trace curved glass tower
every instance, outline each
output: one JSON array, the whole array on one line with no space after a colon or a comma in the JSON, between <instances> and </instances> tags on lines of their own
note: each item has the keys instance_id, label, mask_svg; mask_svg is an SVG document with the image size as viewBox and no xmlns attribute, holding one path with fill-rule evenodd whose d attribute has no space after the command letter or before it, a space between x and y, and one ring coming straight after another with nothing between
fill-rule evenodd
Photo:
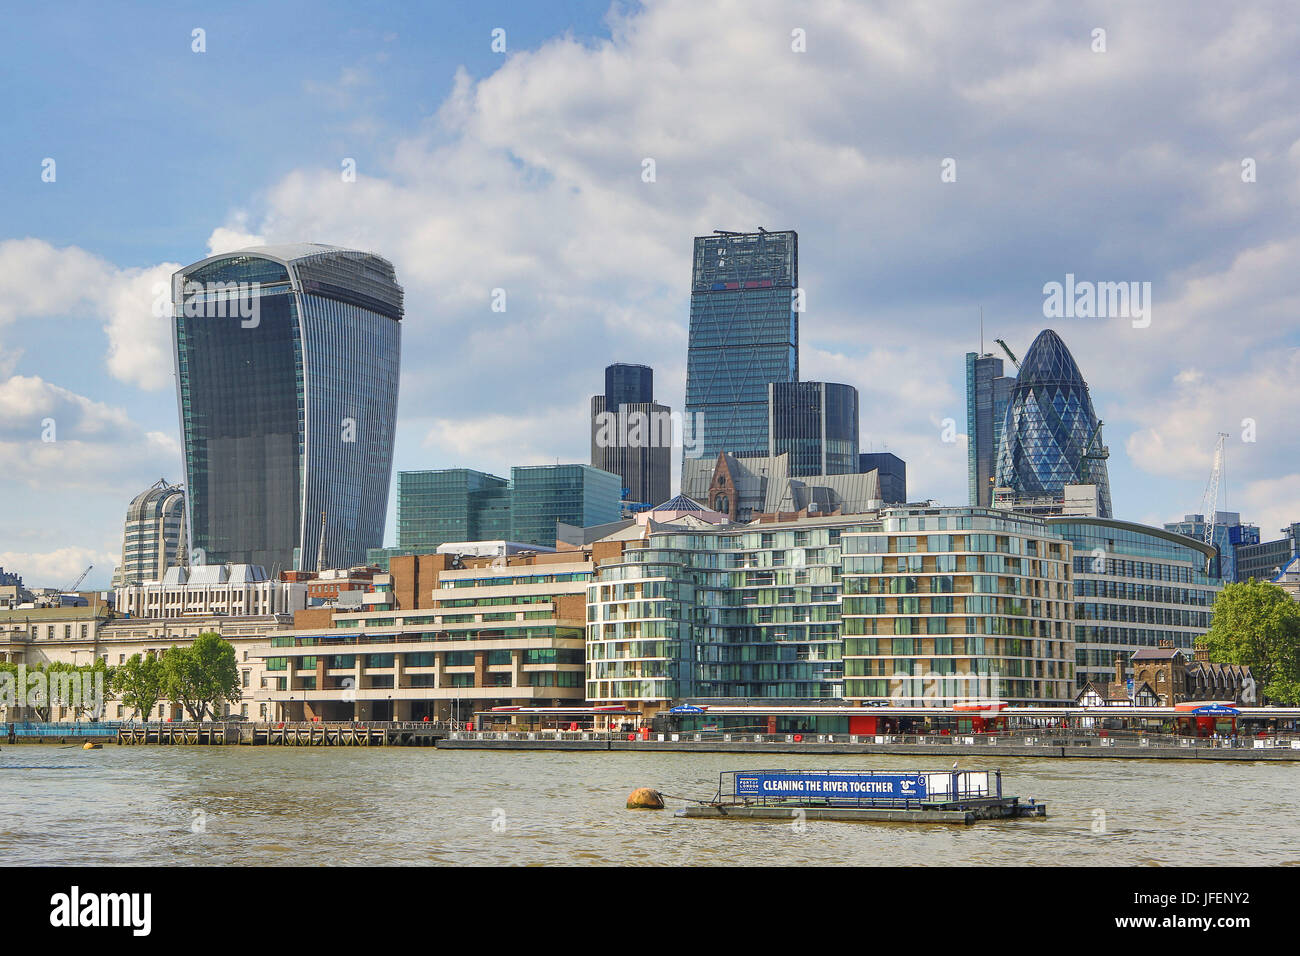
<instances>
[{"instance_id":1,"label":"curved glass tower","mask_svg":"<svg viewBox=\"0 0 1300 956\"><path fill-rule=\"evenodd\" d=\"M806 382L773 382L768 385L769 442L768 451L769 457L789 452L788 475L795 476L845 474L857 472L859 463L858 389L842 383Z\"/></svg>"},{"instance_id":2,"label":"curved glass tower","mask_svg":"<svg viewBox=\"0 0 1300 956\"><path fill-rule=\"evenodd\" d=\"M403 293L389 262L373 254L306 243L247 249L211 257L183 269L173 277L173 340L185 458L190 545L196 562L261 564L268 572L363 564L366 548L382 545L391 467L398 384Z\"/></svg>"},{"instance_id":3,"label":"curved glass tower","mask_svg":"<svg viewBox=\"0 0 1300 956\"><path fill-rule=\"evenodd\" d=\"M1093 484L1098 488L1100 518L1113 515L1105 459L1094 451L1101 448L1099 422L1090 400L1088 387L1064 342L1049 328L1039 333L1023 360L1006 410L996 468L996 485L1010 489L1023 498L1061 498L1068 484Z\"/></svg>"}]
</instances>

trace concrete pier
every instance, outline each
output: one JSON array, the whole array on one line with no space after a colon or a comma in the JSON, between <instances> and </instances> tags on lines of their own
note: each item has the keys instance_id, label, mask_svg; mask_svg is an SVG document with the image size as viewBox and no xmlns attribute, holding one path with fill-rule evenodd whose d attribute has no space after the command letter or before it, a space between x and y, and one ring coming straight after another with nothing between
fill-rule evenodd
<instances>
[{"instance_id":1,"label":"concrete pier","mask_svg":"<svg viewBox=\"0 0 1300 956\"><path fill-rule=\"evenodd\" d=\"M1162 738L978 737L881 738L846 735L805 735L803 740L795 742L791 735L703 734L653 735L652 739L629 740L623 735L575 732L556 733L452 732L436 743L440 749L691 752L738 754L883 754L935 756L949 759L978 756L1239 761L1300 761L1300 750L1288 741L1263 741L1270 746L1256 746L1254 739L1235 742L1176 738L1167 740Z\"/></svg>"}]
</instances>

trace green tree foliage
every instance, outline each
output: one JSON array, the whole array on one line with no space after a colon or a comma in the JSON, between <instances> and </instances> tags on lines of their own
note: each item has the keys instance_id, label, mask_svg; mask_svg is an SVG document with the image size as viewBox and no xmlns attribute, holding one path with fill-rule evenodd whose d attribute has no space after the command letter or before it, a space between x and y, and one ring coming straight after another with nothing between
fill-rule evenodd
<instances>
[{"instance_id":1,"label":"green tree foliage","mask_svg":"<svg viewBox=\"0 0 1300 956\"><path fill-rule=\"evenodd\" d=\"M113 686L125 706L131 708L133 715L148 720L159 700L164 696L166 685L164 670L161 660L153 653L141 656L138 652L123 664L115 668Z\"/></svg>"},{"instance_id":2,"label":"green tree foliage","mask_svg":"<svg viewBox=\"0 0 1300 956\"><path fill-rule=\"evenodd\" d=\"M240 679L234 647L215 633L209 632L199 635L192 646L168 648L161 657L166 696L182 705L192 720L206 720L210 713L217 713L222 702L235 702L241 698Z\"/></svg>"},{"instance_id":3,"label":"green tree foliage","mask_svg":"<svg viewBox=\"0 0 1300 956\"><path fill-rule=\"evenodd\" d=\"M1295 705L1300 702L1300 606L1282 587L1252 580L1248 582L1227 584L1215 600L1211 629L1199 642L1208 650L1212 662L1250 667L1259 689L1270 702Z\"/></svg>"},{"instance_id":4,"label":"green tree foliage","mask_svg":"<svg viewBox=\"0 0 1300 956\"><path fill-rule=\"evenodd\" d=\"M29 716L39 721L51 721L56 687L64 698L71 696L76 698L73 708L75 717L98 720L104 716L103 708L112 694L114 669L107 666L102 659L96 658L91 664L75 665L65 662L55 661L27 664L24 669L29 680L29 687L17 686L19 664L0 662L0 673L11 673L15 694L24 699L15 701L20 707L24 700L29 700ZM102 675L103 699L95 706L87 706L86 697L91 696L96 674ZM70 694L73 684L67 679L76 674L84 691ZM30 683L31 675L40 675L45 679L38 685L42 689L37 692ZM39 702L28 697L38 692L40 696Z\"/></svg>"}]
</instances>

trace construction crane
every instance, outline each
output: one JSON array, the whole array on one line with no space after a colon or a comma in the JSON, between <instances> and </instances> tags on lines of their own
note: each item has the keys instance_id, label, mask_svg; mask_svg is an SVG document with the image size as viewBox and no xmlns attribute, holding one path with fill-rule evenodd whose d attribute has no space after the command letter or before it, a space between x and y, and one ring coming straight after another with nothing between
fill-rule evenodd
<instances>
[{"instance_id":1,"label":"construction crane","mask_svg":"<svg viewBox=\"0 0 1300 956\"><path fill-rule=\"evenodd\" d=\"M1220 432L1217 437L1212 470L1203 501L1203 509L1206 520L1206 526L1203 540L1206 545L1213 545L1214 529L1217 522L1217 513L1218 493L1224 465L1224 442L1230 435Z\"/></svg>"},{"instance_id":2,"label":"construction crane","mask_svg":"<svg viewBox=\"0 0 1300 956\"><path fill-rule=\"evenodd\" d=\"M1004 340L1000 338L995 338L995 342L1001 347L1018 371L1020 370L1020 363L1015 355Z\"/></svg>"},{"instance_id":3,"label":"construction crane","mask_svg":"<svg viewBox=\"0 0 1300 956\"><path fill-rule=\"evenodd\" d=\"M1090 484L1095 482L1093 461L1103 461L1109 458L1109 447L1101 443L1101 432L1104 422L1099 420L1083 447L1079 463L1079 483L1084 484Z\"/></svg>"},{"instance_id":4,"label":"construction crane","mask_svg":"<svg viewBox=\"0 0 1300 956\"><path fill-rule=\"evenodd\" d=\"M75 593L76 590L94 567L93 564L86 568L72 584L62 589L62 593Z\"/></svg>"}]
</instances>

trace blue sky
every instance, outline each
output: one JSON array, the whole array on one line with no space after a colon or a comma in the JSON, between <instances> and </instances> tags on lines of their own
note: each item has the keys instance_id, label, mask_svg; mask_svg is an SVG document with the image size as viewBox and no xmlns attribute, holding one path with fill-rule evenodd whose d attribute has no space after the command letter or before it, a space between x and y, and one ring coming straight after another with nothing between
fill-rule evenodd
<instances>
[{"instance_id":1,"label":"blue sky","mask_svg":"<svg viewBox=\"0 0 1300 956\"><path fill-rule=\"evenodd\" d=\"M978 346L978 315L1021 354L1041 327L1056 327L1085 373L1105 429L1118 516L1157 523L1199 508L1216 432L1228 431L1227 506L1258 522L1266 538L1300 515L1300 445L1286 411L1297 371L1300 162L1296 26L1286 4L1013 4L992 15L982 3L664 3L290 4L73 5L7 11L0 70L7 111L0 178L0 563L38 585L63 585L92 562L91 586L107 585L128 499L160 476L182 478L166 328L149 314L152 287L178 265L251 242L309 240L361 246L391 258L408 293L396 468L469 466L507 474L510 464L587 460L587 403L611 360L653 364L660 401L682 405L691 236L715 229L797 228L808 307L802 323L802 377L852 383L861 389L864 448L890 448L908 460L911 496L965 503L965 444L940 440L946 417L964 431L963 353ZM1042 287L1069 274L1096 281L1150 281L1155 299L1148 329L1122 318L1045 320ZM492 288L509 290L507 314L489 311ZM356 159L358 182L340 182L342 159ZM58 441L39 441L47 417L58 423ZM506 54L491 51L493 29L506 30ZM191 51L193 29L205 30L206 53ZM1242 182L1242 160L1254 160L1257 181ZM45 157L56 161L55 182L40 179ZM655 182L641 180L644 158L656 160ZM1256 421L1256 442L1241 441L1245 418ZM940 178L946 158L955 159L956 182Z\"/></svg>"}]
</instances>

